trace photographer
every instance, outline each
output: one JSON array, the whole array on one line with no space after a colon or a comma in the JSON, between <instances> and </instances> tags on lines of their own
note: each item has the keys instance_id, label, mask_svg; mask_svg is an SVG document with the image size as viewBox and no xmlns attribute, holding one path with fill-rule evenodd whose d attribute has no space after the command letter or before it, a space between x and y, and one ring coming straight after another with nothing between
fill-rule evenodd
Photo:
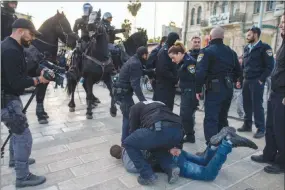
<instances>
[{"instance_id":1,"label":"photographer","mask_svg":"<svg viewBox=\"0 0 285 190\"><path fill-rule=\"evenodd\" d=\"M27 65L24 56L23 47L28 47L36 36L40 34L35 28L31 21L22 18L16 20L12 25L12 35L1 42L1 78L2 82L1 87L1 110L6 108L10 111L9 113L25 117L25 115L21 113L23 108L22 102L20 96L24 91L25 88L32 86L36 86L41 83L47 83L54 77L54 73L48 73L47 70L42 70L40 76L32 78L27 76L26 69ZM31 153L32 145L32 137L27 122L19 122L15 120L8 121L4 119L3 121L9 129L12 134L10 141L10 156L9 167L15 167L16 177L16 187L36 186L45 182L46 178L43 176L37 176L29 172L29 164L35 163L35 160L29 158ZM1 114L1 120L3 118Z\"/></svg>"}]
</instances>

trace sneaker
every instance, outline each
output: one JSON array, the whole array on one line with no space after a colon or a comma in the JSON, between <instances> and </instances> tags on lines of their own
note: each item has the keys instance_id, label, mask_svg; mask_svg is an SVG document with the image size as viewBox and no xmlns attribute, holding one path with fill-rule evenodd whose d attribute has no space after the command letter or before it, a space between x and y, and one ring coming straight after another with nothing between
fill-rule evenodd
<instances>
[{"instance_id":1,"label":"sneaker","mask_svg":"<svg viewBox=\"0 0 285 190\"><path fill-rule=\"evenodd\" d=\"M256 150L257 148L258 150L258 146L255 143L248 139L244 137L242 137L236 134L229 134L231 135L227 136L227 139L231 141L232 143L232 147L248 147Z\"/></svg>"},{"instance_id":2,"label":"sneaker","mask_svg":"<svg viewBox=\"0 0 285 190\"><path fill-rule=\"evenodd\" d=\"M275 164L268 166L264 167L264 171L267 173L272 174L279 174L284 173L284 168L282 168L278 165L276 164Z\"/></svg>"},{"instance_id":3,"label":"sneaker","mask_svg":"<svg viewBox=\"0 0 285 190\"><path fill-rule=\"evenodd\" d=\"M16 179L16 187L21 188L31 186L36 186L42 184L46 181L46 178L43 176L37 176L31 173L25 178L23 179Z\"/></svg>"},{"instance_id":4,"label":"sneaker","mask_svg":"<svg viewBox=\"0 0 285 190\"><path fill-rule=\"evenodd\" d=\"M153 175L148 179L145 179L140 176L139 175L137 180L139 184L144 185L151 185L155 184L158 180L158 178L155 174Z\"/></svg>"},{"instance_id":5,"label":"sneaker","mask_svg":"<svg viewBox=\"0 0 285 190\"><path fill-rule=\"evenodd\" d=\"M251 132L252 131L252 127L246 124L245 125L244 123L242 127L237 129L238 132Z\"/></svg>"},{"instance_id":6,"label":"sneaker","mask_svg":"<svg viewBox=\"0 0 285 190\"><path fill-rule=\"evenodd\" d=\"M265 131L262 131L258 129L256 133L255 133L253 137L257 139L259 139L265 136Z\"/></svg>"},{"instance_id":7,"label":"sneaker","mask_svg":"<svg viewBox=\"0 0 285 190\"><path fill-rule=\"evenodd\" d=\"M227 135L234 135L236 133L236 129L232 127L225 127L221 129L221 131L217 134L211 137L210 142L211 145L215 145L215 146L219 145L222 141Z\"/></svg>"},{"instance_id":8,"label":"sneaker","mask_svg":"<svg viewBox=\"0 0 285 190\"><path fill-rule=\"evenodd\" d=\"M184 144L186 142L192 143L195 143L195 135L186 135L183 140Z\"/></svg>"},{"instance_id":9,"label":"sneaker","mask_svg":"<svg viewBox=\"0 0 285 190\"><path fill-rule=\"evenodd\" d=\"M28 164L31 165L35 163L35 159L31 158L28 159ZM15 167L15 161L10 161L9 163L9 167Z\"/></svg>"},{"instance_id":10,"label":"sneaker","mask_svg":"<svg viewBox=\"0 0 285 190\"><path fill-rule=\"evenodd\" d=\"M180 170L180 168L178 167L174 167L176 168L171 169L171 171L167 173L168 177L168 183L171 184L175 183L179 178Z\"/></svg>"}]
</instances>

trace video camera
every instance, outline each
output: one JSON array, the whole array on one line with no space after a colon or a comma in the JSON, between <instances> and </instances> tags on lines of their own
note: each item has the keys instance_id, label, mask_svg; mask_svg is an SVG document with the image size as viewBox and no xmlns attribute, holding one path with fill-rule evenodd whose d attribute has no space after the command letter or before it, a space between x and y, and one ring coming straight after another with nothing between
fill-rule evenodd
<instances>
[{"instance_id":1,"label":"video camera","mask_svg":"<svg viewBox=\"0 0 285 190\"><path fill-rule=\"evenodd\" d=\"M44 78L50 81L54 81L58 83L64 79L65 78L61 75L64 73L65 73L65 68L62 68L58 66L53 64L53 63L46 60L42 60L39 64L38 74L40 74L41 71L44 70ZM53 72L55 75L55 77L53 78L49 70L53 71Z\"/></svg>"}]
</instances>

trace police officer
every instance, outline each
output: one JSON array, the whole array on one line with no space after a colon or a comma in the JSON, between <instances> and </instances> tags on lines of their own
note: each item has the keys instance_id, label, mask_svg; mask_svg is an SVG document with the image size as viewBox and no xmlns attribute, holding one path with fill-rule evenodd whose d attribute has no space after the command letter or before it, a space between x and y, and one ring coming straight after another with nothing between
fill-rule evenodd
<instances>
[{"instance_id":1,"label":"police officer","mask_svg":"<svg viewBox=\"0 0 285 190\"><path fill-rule=\"evenodd\" d=\"M223 127L228 126L228 122L227 118L233 94L233 83L237 81L241 75L241 70L240 66L238 62L237 54L231 49L227 46L223 44L224 33L224 29L220 27L216 27L211 30L210 35L210 44L206 47L201 50L197 59L196 76L196 96L199 101L200 99L203 85L206 84L205 110L204 127L204 133L207 145L209 142L210 138L218 133Z\"/></svg>"},{"instance_id":2,"label":"police officer","mask_svg":"<svg viewBox=\"0 0 285 190\"><path fill-rule=\"evenodd\" d=\"M146 47L139 47L136 52L136 54L129 59L122 67L119 74L119 78L115 85L117 85L118 88L122 89L122 92L115 92L114 94L116 100L121 102L120 107L123 116L122 129L122 139L121 137L122 142L128 136L129 130L129 117L130 107L134 105L134 102L132 97L134 91L140 102L141 101L145 101L146 100L144 96L140 85L140 81L143 74L142 67L142 65L146 62L148 54L148 51Z\"/></svg>"},{"instance_id":3,"label":"police officer","mask_svg":"<svg viewBox=\"0 0 285 190\"><path fill-rule=\"evenodd\" d=\"M175 94L176 90L175 85L177 84L178 80L177 71L177 67L175 63L173 63L169 57L168 53L168 49L179 39L179 35L175 32L171 32L168 36L165 44L161 49L158 54L158 59L156 63L156 100L164 103L173 111Z\"/></svg>"},{"instance_id":4,"label":"police officer","mask_svg":"<svg viewBox=\"0 0 285 190\"><path fill-rule=\"evenodd\" d=\"M17 1L4 1L2 2L1 11L1 41L3 41L5 37L10 36L12 32L12 24L17 18L17 16L15 14L15 10L17 7Z\"/></svg>"},{"instance_id":5,"label":"police officer","mask_svg":"<svg viewBox=\"0 0 285 190\"><path fill-rule=\"evenodd\" d=\"M244 117L244 123L242 127L237 130L240 132L252 131L252 115L254 112L254 117L255 125L257 129L256 133L254 134L254 138L261 138L265 136L265 120L263 104L264 84L266 80L270 75L273 69L274 63L273 53L271 47L267 44L263 43L260 39L261 30L257 27L253 27L247 31L247 42L250 44L245 47L243 55L243 68L244 78L242 94L243 96L243 105L245 114Z\"/></svg>"},{"instance_id":6,"label":"police officer","mask_svg":"<svg viewBox=\"0 0 285 190\"><path fill-rule=\"evenodd\" d=\"M89 3L85 3L83 6L83 16L75 21L74 27L73 30L76 34L78 34L78 30L81 30L81 38L82 42L80 43L85 43L89 42L90 38L89 37L89 33L87 28L89 16L93 9L92 5Z\"/></svg>"},{"instance_id":7,"label":"police officer","mask_svg":"<svg viewBox=\"0 0 285 190\"><path fill-rule=\"evenodd\" d=\"M191 46L189 52L189 53L196 61L199 54L199 52L201 48L201 38L198 36L193 36L191 39Z\"/></svg>"},{"instance_id":8,"label":"police officer","mask_svg":"<svg viewBox=\"0 0 285 190\"><path fill-rule=\"evenodd\" d=\"M147 64L146 65L146 69L155 69L156 67L156 63L158 55L158 53L160 50L164 45L167 39L167 36L163 36L161 39L160 43L157 47L152 50L148 58ZM150 80L151 80L151 83L153 91L153 98L151 99L156 100L156 95L155 90L156 86L155 73L154 71L153 73L148 75Z\"/></svg>"},{"instance_id":9,"label":"police officer","mask_svg":"<svg viewBox=\"0 0 285 190\"><path fill-rule=\"evenodd\" d=\"M12 35L1 42L1 93L5 94L3 95L4 108L9 107L8 105L12 100L13 102L16 114L21 115L20 111L23 107L20 96L24 91L24 89L32 86L36 86L41 83L46 83L50 82L43 77L43 71L41 72L41 76L32 78L26 75L26 64L23 49L23 47L28 47L35 36L40 34L35 28L31 21L24 19L17 19L12 25ZM8 121L7 126L12 133L12 136L10 142L10 156L9 167L15 167L16 177L16 187L35 186L45 182L46 178L42 176L37 176L29 172L29 164L35 163L35 160L29 158L31 153L32 143L32 137L26 121L18 125L9 124ZM16 109L16 107L20 107L21 109Z\"/></svg>"},{"instance_id":10,"label":"police officer","mask_svg":"<svg viewBox=\"0 0 285 190\"><path fill-rule=\"evenodd\" d=\"M176 43L168 51L169 56L173 62L179 65L178 74L180 80L179 85L181 92L180 115L181 116L185 134L184 142L195 143L195 133L194 129L195 119L195 112L197 109L198 102L196 98L195 87L195 73L196 61L193 57L186 53L185 47L180 43Z\"/></svg>"},{"instance_id":11,"label":"police officer","mask_svg":"<svg viewBox=\"0 0 285 190\"><path fill-rule=\"evenodd\" d=\"M285 165L285 145L284 141L285 137L285 117L284 119L285 113L285 12L284 12L279 26L283 40L281 46L277 52L276 57L276 67L273 72L271 80L272 80L272 86L267 108L266 130L265 141L266 139L266 144L262 154L260 155L252 156L251 159L256 162L263 163L267 163L271 162L271 164L263 169L267 173L276 174L280 173L284 173Z\"/></svg>"},{"instance_id":12,"label":"police officer","mask_svg":"<svg viewBox=\"0 0 285 190\"><path fill-rule=\"evenodd\" d=\"M173 183L177 181L181 170L173 164L172 157L168 151L174 147L181 147L181 143L183 136L183 131L180 117L172 112L163 102L144 101L136 104L131 108L129 117L130 121L130 135L125 139L124 139L122 144L130 158L139 172L138 182L142 185L150 185L157 182L157 177L154 173L151 167L144 158L140 150L150 150L159 163L164 172L168 174L168 183Z\"/></svg>"},{"instance_id":13,"label":"police officer","mask_svg":"<svg viewBox=\"0 0 285 190\"><path fill-rule=\"evenodd\" d=\"M116 34L125 32L127 30L123 29L115 29L115 27L113 26L111 26L112 18L112 14L109 12L105 12L107 13L104 13L102 20L102 22L105 27L108 34L109 39L108 40L109 43L108 46L111 52L115 52L115 54L118 50L115 48L114 43L115 40L119 38L116 38Z\"/></svg>"}]
</instances>

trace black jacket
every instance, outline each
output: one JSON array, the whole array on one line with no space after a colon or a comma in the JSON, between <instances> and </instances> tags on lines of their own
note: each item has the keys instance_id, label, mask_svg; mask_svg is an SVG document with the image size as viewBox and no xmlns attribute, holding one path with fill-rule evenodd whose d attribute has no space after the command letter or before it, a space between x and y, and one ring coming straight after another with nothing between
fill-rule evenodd
<instances>
[{"instance_id":1,"label":"black jacket","mask_svg":"<svg viewBox=\"0 0 285 190\"><path fill-rule=\"evenodd\" d=\"M244 78L249 80L253 79L257 79L263 82L265 82L267 77L269 77L273 69L274 63L274 61L272 49L268 44L263 43L260 41L252 48L251 52L249 47L247 46L245 47L243 57L243 68Z\"/></svg>"},{"instance_id":2,"label":"black jacket","mask_svg":"<svg viewBox=\"0 0 285 190\"><path fill-rule=\"evenodd\" d=\"M74 31L77 35L78 34L78 30L81 30L81 39L87 42L88 42L90 38L89 37L89 33L87 28L88 22L88 17L86 16L81 16L83 17L76 20L73 28L73 33Z\"/></svg>"},{"instance_id":3,"label":"black jacket","mask_svg":"<svg viewBox=\"0 0 285 190\"><path fill-rule=\"evenodd\" d=\"M168 54L168 50L169 48L167 44L165 44L160 50L158 53L158 59L156 63L156 80L160 83L164 83L168 85L174 86L178 81L177 69L177 65L174 63L173 63Z\"/></svg>"},{"instance_id":4,"label":"black jacket","mask_svg":"<svg viewBox=\"0 0 285 190\"><path fill-rule=\"evenodd\" d=\"M13 22L17 19L17 16L13 13L12 13L5 8L3 7L1 7L1 41L3 41L5 37L10 36L12 32L12 26Z\"/></svg>"},{"instance_id":5,"label":"black jacket","mask_svg":"<svg viewBox=\"0 0 285 190\"><path fill-rule=\"evenodd\" d=\"M112 26L111 25L109 21L103 20L102 21L102 22L105 27L108 34L109 39L109 43L115 44L114 43L114 41L117 39L119 38L116 38L116 34L120 33L125 32L125 29L116 29Z\"/></svg>"},{"instance_id":6,"label":"black jacket","mask_svg":"<svg viewBox=\"0 0 285 190\"><path fill-rule=\"evenodd\" d=\"M126 63L124 63L120 71L119 76L118 84L123 88L128 89L132 89L135 93L139 100L139 101L143 101L146 100L144 96L140 85L140 81L143 74L142 68L142 64L140 60L136 54L130 58Z\"/></svg>"},{"instance_id":7,"label":"black jacket","mask_svg":"<svg viewBox=\"0 0 285 190\"><path fill-rule=\"evenodd\" d=\"M285 96L285 41L284 38L281 46L277 52L276 55L276 65L273 73L271 78L272 84L272 89L273 91L279 93L283 93Z\"/></svg>"},{"instance_id":8,"label":"black jacket","mask_svg":"<svg viewBox=\"0 0 285 190\"><path fill-rule=\"evenodd\" d=\"M17 41L10 37L9 37L2 41L1 44L1 91L4 90L5 94L20 95L24 92L24 89L30 87L34 85L34 80L30 77L27 76L27 66L23 50L23 47L19 45Z\"/></svg>"},{"instance_id":9,"label":"black jacket","mask_svg":"<svg viewBox=\"0 0 285 190\"><path fill-rule=\"evenodd\" d=\"M231 77L232 81L235 82L239 81L242 74L241 68L238 60L236 52L235 52L227 46L223 44L223 39L215 39L210 42L209 46L205 47L206 48L201 49L199 55L197 59L196 74L196 93L201 93L203 84L205 84L211 80L215 79L219 79L220 81L224 81L225 77L227 76Z\"/></svg>"},{"instance_id":10,"label":"black jacket","mask_svg":"<svg viewBox=\"0 0 285 190\"><path fill-rule=\"evenodd\" d=\"M195 89L195 80L196 60L191 56L185 53L184 57L182 61L179 65L178 74L180 80L179 82L179 86L181 89L192 88L190 89Z\"/></svg>"},{"instance_id":11,"label":"black jacket","mask_svg":"<svg viewBox=\"0 0 285 190\"><path fill-rule=\"evenodd\" d=\"M170 110L166 105L161 102L157 102L153 101L155 102L140 102L131 107L129 121L130 119L130 132L132 132L140 128L148 128L153 127L154 124L159 121L166 121L176 123L180 125L182 128L181 118Z\"/></svg>"},{"instance_id":12,"label":"black jacket","mask_svg":"<svg viewBox=\"0 0 285 190\"><path fill-rule=\"evenodd\" d=\"M189 50L189 54L196 60L197 60L199 53L200 49L195 49L193 50Z\"/></svg>"}]
</instances>

